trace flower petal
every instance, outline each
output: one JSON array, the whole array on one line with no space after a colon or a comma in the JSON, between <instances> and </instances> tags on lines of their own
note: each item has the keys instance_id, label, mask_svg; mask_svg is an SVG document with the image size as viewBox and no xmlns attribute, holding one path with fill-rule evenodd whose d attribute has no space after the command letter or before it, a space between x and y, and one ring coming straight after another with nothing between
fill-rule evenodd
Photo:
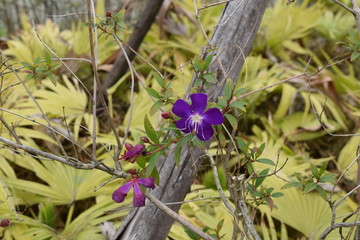
<instances>
[{"instance_id":1,"label":"flower petal","mask_svg":"<svg viewBox=\"0 0 360 240\"><path fill-rule=\"evenodd\" d=\"M130 162L132 162L136 161L135 160L134 156L135 157L139 155L141 155L141 154L145 147L144 145L137 144L137 145L126 152L122 157L122 159L128 160L132 160L132 159L134 160Z\"/></svg>"},{"instance_id":2,"label":"flower petal","mask_svg":"<svg viewBox=\"0 0 360 240\"><path fill-rule=\"evenodd\" d=\"M212 109L208 109L205 113L204 112L201 116L206 123L213 125L218 125L223 123L224 121L224 117L220 110L217 108L210 108Z\"/></svg>"},{"instance_id":3,"label":"flower petal","mask_svg":"<svg viewBox=\"0 0 360 240\"><path fill-rule=\"evenodd\" d=\"M186 133L190 133L193 129L191 125L188 121L190 121L190 119L186 118L182 118L184 119L177 120L175 124L177 128L181 130L182 132Z\"/></svg>"},{"instance_id":4,"label":"flower petal","mask_svg":"<svg viewBox=\"0 0 360 240\"><path fill-rule=\"evenodd\" d=\"M191 94L190 97L192 101L192 107L194 112L199 114L203 113L207 106L207 95L203 93L197 93L195 94Z\"/></svg>"},{"instance_id":5,"label":"flower petal","mask_svg":"<svg viewBox=\"0 0 360 240\"><path fill-rule=\"evenodd\" d=\"M141 207L145 205L145 198L146 198L142 191L137 183L135 183L133 187L134 187L134 191L133 206L136 207Z\"/></svg>"},{"instance_id":6,"label":"flower petal","mask_svg":"<svg viewBox=\"0 0 360 240\"><path fill-rule=\"evenodd\" d=\"M188 118L190 116L191 112L191 108L189 104L183 100L179 99L174 104L172 110L173 113L181 118Z\"/></svg>"},{"instance_id":7,"label":"flower petal","mask_svg":"<svg viewBox=\"0 0 360 240\"><path fill-rule=\"evenodd\" d=\"M202 122L200 126L198 128L196 132L196 134L199 139L203 141L205 141L211 138L214 133L214 131L211 125L205 122Z\"/></svg>"},{"instance_id":8,"label":"flower petal","mask_svg":"<svg viewBox=\"0 0 360 240\"><path fill-rule=\"evenodd\" d=\"M144 186L144 187L154 189L155 187L155 183L154 185L155 178L153 177L149 177L151 178L140 178L138 179L138 183Z\"/></svg>"},{"instance_id":9,"label":"flower petal","mask_svg":"<svg viewBox=\"0 0 360 240\"><path fill-rule=\"evenodd\" d=\"M123 202L125 198L133 183L131 182L129 182L121 186L116 190L114 191L112 195L112 199L116 202L119 203Z\"/></svg>"}]
</instances>

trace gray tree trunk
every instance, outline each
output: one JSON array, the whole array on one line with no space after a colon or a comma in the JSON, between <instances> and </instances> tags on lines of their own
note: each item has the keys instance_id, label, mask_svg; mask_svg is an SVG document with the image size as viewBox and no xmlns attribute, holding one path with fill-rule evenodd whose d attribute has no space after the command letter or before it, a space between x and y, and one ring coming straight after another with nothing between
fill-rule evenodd
<instances>
[{"instance_id":1,"label":"gray tree trunk","mask_svg":"<svg viewBox=\"0 0 360 240\"><path fill-rule=\"evenodd\" d=\"M207 89L207 93L212 101L216 100L222 93L226 78L231 78L235 81L237 80L245 58L249 53L266 7L268 0L235 0L227 4L216 28L210 44L216 48L216 60L211 66L210 70L216 73L216 77L217 81L215 85ZM204 152L200 149L190 149L186 146L183 147L181 155L180 166L176 167L174 159L174 150L175 146L171 146L166 157L159 160L157 165L160 175L160 186L156 187L151 193L165 203L183 201L193 182L198 167L201 163L201 157ZM133 209L115 235L113 239L132 240L159 240L166 239L173 220L160 210L153 206L147 206ZM175 211L179 211L180 205L169 205Z\"/></svg>"}]
</instances>

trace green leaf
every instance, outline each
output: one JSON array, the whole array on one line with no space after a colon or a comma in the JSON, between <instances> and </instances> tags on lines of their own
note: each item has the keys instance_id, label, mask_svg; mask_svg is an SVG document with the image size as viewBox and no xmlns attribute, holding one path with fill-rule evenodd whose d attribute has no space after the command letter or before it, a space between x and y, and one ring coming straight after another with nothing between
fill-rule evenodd
<instances>
[{"instance_id":1,"label":"green leaf","mask_svg":"<svg viewBox=\"0 0 360 240\"><path fill-rule=\"evenodd\" d=\"M275 164L272 160L264 158L259 158L261 159L257 159L256 162L258 162L270 165L275 166Z\"/></svg>"},{"instance_id":2,"label":"green leaf","mask_svg":"<svg viewBox=\"0 0 360 240\"><path fill-rule=\"evenodd\" d=\"M299 173L295 172L294 176L295 174L295 176L298 181L302 181L302 177Z\"/></svg>"},{"instance_id":3,"label":"green leaf","mask_svg":"<svg viewBox=\"0 0 360 240\"><path fill-rule=\"evenodd\" d=\"M255 154L256 158L258 158L263 152L265 148L265 143L262 143L258 149L257 150Z\"/></svg>"},{"instance_id":4,"label":"green leaf","mask_svg":"<svg viewBox=\"0 0 360 240\"><path fill-rule=\"evenodd\" d=\"M158 111L162 106L163 104L162 100L159 100L155 102L152 106L150 110L150 115L152 115Z\"/></svg>"},{"instance_id":5,"label":"green leaf","mask_svg":"<svg viewBox=\"0 0 360 240\"><path fill-rule=\"evenodd\" d=\"M291 182L284 184L284 186L280 189L285 189L293 187L298 187L300 184L300 182Z\"/></svg>"},{"instance_id":6,"label":"green leaf","mask_svg":"<svg viewBox=\"0 0 360 240\"><path fill-rule=\"evenodd\" d=\"M282 197L284 194L280 192L276 192L272 194L271 193L271 197L275 198Z\"/></svg>"},{"instance_id":7,"label":"green leaf","mask_svg":"<svg viewBox=\"0 0 360 240\"><path fill-rule=\"evenodd\" d=\"M206 73L208 74L204 74L203 77L207 82L214 83L215 82L215 78L213 74L211 73Z\"/></svg>"},{"instance_id":8,"label":"green leaf","mask_svg":"<svg viewBox=\"0 0 360 240\"><path fill-rule=\"evenodd\" d=\"M154 143L159 144L159 137L157 133L154 129L152 125L147 116L146 114L145 116L144 123L144 127L147 135Z\"/></svg>"},{"instance_id":9,"label":"green leaf","mask_svg":"<svg viewBox=\"0 0 360 240\"><path fill-rule=\"evenodd\" d=\"M147 165L146 172L146 177L149 177L153 171L160 156L161 156L161 152L157 152L151 156L149 160L149 164Z\"/></svg>"},{"instance_id":10,"label":"green leaf","mask_svg":"<svg viewBox=\"0 0 360 240\"><path fill-rule=\"evenodd\" d=\"M47 72L46 75L54 85L55 87L57 83L53 75L54 74L52 74L49 72Z\"/></svg>"},{"instance_id":11,"label":"green leaf","mask_svg":"<svg viewBox=\"0 0 360 240\"><path fill-rule=\"evenodd\" d=\"M222 108L226 107L227 103L227 101L223 98L225 97L222 96L218 97L218 103L221 107Z\"/></svg>"},{"instance_id":12,"label":"green leaf","mask_svg":"<svg viewBox=\"0 0 360 240\"><path fill-rule=\"evenodd\" d=\"M271 194L271 192L275 189L272 187L267 189L266 190L266 194Z\"/></svg>"},{"instance_id":13,"label":"green leaf","mask_svg":"<svg viewBox=\"0 0 360 240\"><path fill-rule=\"evenodd\" d=\"M327 173L320 177L319 181L322 182L335 183L337 174L329 173Z\"/></svg>"},{"instance_id":14,"label":"green leaf","mask_svg":"<svg viewBox=\"0 0 360 240\"><path fill-rule=\"evenodd\" d=\"M38 66L35 70L35 73L43 74L47 73L47 69L43 66L39 67Z\"/></svg>"},{"instance_id":15,"label":"green leaf","mask_svg":"<svg viewBox=\"0 0 360 240\"><path fill-rule=\"evenodd\" d=\"M351 56L350 61L354 61L356 59L360 56L360 52L356 51L355 51L353 52L352 52Z\"/></svg>"},{"instance_id":16,"label":"green leaf","mask_svg":"<svg viewBox=\"0 0 360 240\"><path fill-rule=\"evenodd\" d=\"M193 67L197 70L201 72L203 70L201 64L200 63L200 59L197 55L194 59Z\"/></svg>"},{"instance_id":17,"label":"green leaf","mask_svg":"<svg viewBox=\"0 0 360 240\"><path fill-rule=\"evenodd\" d=\"M231 98L233 90L234 85L232 79L231 80L230 78L226 80L226 83L224 89L224 96L225 100L229 100Z\"/></svg>"},{"instance_id":18,"label":"green leaf","mask_svg":"<svg viewBox=\"0 0 360 240\"><path fill-rule=\"evenodd\" d=\"M52 60L51 61L51 56L47 51L45 54L45 62L49 65L50 65Z\"/></svg>"},{"instance_id":19,"label":"green leaf","mask_svg":"<svg viewBox=\"0 0 360 240\"><path fill-rule=\"evenodd\" d=\"M316 185L316 190L325 201L327 201L327 194L325 190L319 185Z\"/></svg>"},{"instance_id":20,"label":"green leaf","mask_svg":"<svg viewBox=\"0 0 360 240\"><path fill-rule=\"evenodd\" d=\"M246 112L246 107L247 103L245 102L239 101L234 101L236 102L232 102L230 105L230 107L238 108L240 110L244 112Z\"/></svg>"},{"instance_id":21,"label":"green leaf","mask_svg":"<svg viewBox=\"0 0 360 240\"><path fill-rule=\"evenodd\" d=\"M161 97L157 91L151 88L146 88L146 91L153 97L157 99L160 99Z\"/></svg>"},{"instance_id":22,"label":"green leaf","mask_svg":"<svg viewBox=\"0 0 360 240\"><path fill-rule=\"evenodd\" d=\"M189 134L185 136L176 144L175 153L175 157L174 155L176 164L178 167L180 163L180 160L181 150L184 144L188 142L195 137L194 136L193 134Z\"/></svg>"},{"instance_id":23,"label":"green leaf","mask_svg":"<svg viewBox=\"0 0 360 240\"><path fill-rule=\"evenodd\" d=\"M48 70L52 71L55 71L56 70L62 66L62 63L59 63L54 65Z\"/></svg>"},{"instance_id":24,"label":"green leaf","mask_svg":"<svg viewBox=\"0 0 360 240\"><path fill-rule=\"evenodd\" d=\"M30 73L26 75L24 79L24 81L30 80L31 79L35 77L35 74Z\"/></svg>"},{"instance_id":25,"label":"green leaf","mask_svg":"<svg viewBox=\"0 0 360 240\"><path fill-rule=\"evenodd\" d=\"M312 173L312 174L317 180L320 176L319 172L316 166L311 163L310 164L310 169Z\"/></svg>"},{"instance_id":26,"label":"green leaf","mask_svg":"<svg viewBox=\"0 0 360 240\"><path fill-rule=\"evenodd\" d=\"M211 63L214 56L211 54L205 58L203 66L203 69L207 71Z\"/></svg>"},{"instance_id":27,"label":"green leaf","mask_svg":"<svg viewBox=\"0 0 360 240\"><path fill-rule=\"evenodd\" d=\"M202 238L200 237L189 229L185 227L184 226L184 230L186 234L190 237L190 239L195 240L199 240Z\"/></svg>"},{"instance_id":28,"label":"green leaf","mask_svg":"<svg viewBox=\"0 0 360 240\"><path fill-rule=\"evenodd\" d=\"M238 124L236 119L233 115L227 114L225 114L226 119L228 120L233 129L236 129Z\"/></svg>"},{"instance_id":29,"label":"green leaf","mask_svg":"<svg viewBox=\"0 0 360 240\"><path fill-rule=\"evenodd\" d=\"M259 187L262 184L266 177L265 176L263 177L257 177L255 181L255 185L254 183L255 188ZM269 168L262 170L258 175L260 176L267 175L269 171Z\"/></svg>"},{"instance_id":30,"label":"green leaf","mask_svg":"<svg viewBox=\"0 0 360 240\"><path fill-rule=\"evenodd\" d=\"M305 186L304 191L304 193L308 193L312 191L316 188L317 184L313 182L310 183L309 183Z\"/></svg>"},{"instance_id":31,"label":"green leaf","mask_svg":"<svg viewBox=\"0 0 360 240\"><path fill-rule=\"evenodd\" d=\"M326 162L324 162L321 167L319 171L319 175L322 176L326 169L328 163Z\"/></svg>"},{"instance_id":32,"label":"green leaf","mask_svg":"<svg viewBox=\"0 0 360 240\"><path fill-rule=\"evenodd\" d=\"M26 62L21 62L22 65L26 68L30 70L34 70L35 68L33 65Z\"/></svg>"},{"instance_id":33,"label":"green leaf","mask_svg":"<svg viewBox=\"0 0 360 240\"><path fill-rule=\"evenodd\" d=\"M241 88L237 90L236 90L234 94L234 96L239 96L245 92L248 91L248 88Z\"/></svg>"},{"instance_id":34,"label":"green leaf","mask_svg":"<svg viewBox=\"0 0 360 240\"><path fill-rule=\"evenodd\" d=\"M206 147L206 146L205 142L200 140L201 139L195 138L192 140L192 143L195 143L193 144L200 148L205 149Z\"/></svg>"},{"instance_id":35,"label":"green leaf","mask_svg":"<svg viewBox=\"0 0 360 240\"><path fill-rule=\"evenodd\" d=\"M253 196L257 197L261 197L264 195L262 193L258 191L254 191L252 194Z\"/></svg>"},{"instance_id":36,"label":"green leaf","mask_svg":"<svg viewBox=\"0 0 360 240\"><path fill-rule=\"evenodd\" d=\"M141 168L145 168L147 160L145 159L148 159L144 156L138 156L140 157L136 157L136 162Z\"/></svg>"},{"instance_id":37,"label":"green leaf","mask_svg":"<svg viewBox=\"0 0 360 240\"><path fill-rule=\"evenodd\" d=\"M224 219L223 219L219 221L216 228L216 232L219 233L222 228L224 223Z\"/></svg>"},{"instance_id":38,"label":"green leaf","mask_svg":"<svg viewBox=\"0 0 360 240\"><path fill-rule=\"evenodd\" d=\"M34 65L36 65L40 64L41 60L40 57L36 57L34 61Z\"/></svg>"},{"instance_id":39,"label":"green leaf","mask_svg":"<svg viewBox=\"0 0 360 240\"><path fill-rule=\"evenodd\" d=\"M154 177L155 179L155 184L160 185L160 182L159 173L157 169L158 168L153 168L153 170L150 175L149 177Z\"/></svg>"},{"instance_id":40,"label":"green leaf","mask_svg":"<svg viewBox=\"0 0 360 240\"><path fill-rule=\"evenodd\" d=\"M153 75L158 84L163 88L165 88L165 82L163 78L157 73L153 73Z\"/></svg>"},{"instance_id":41,"label":"green leaf","mask_svg":"<svg viewBox=\"0 0 360 240\"><path fill-rule=\"evenodd\" d=\"M246 150L246 145L244 141L239 137L236 138L237 145L241 152L244 153L245 153L247 149Z\"/></svg>"}]
</instances>

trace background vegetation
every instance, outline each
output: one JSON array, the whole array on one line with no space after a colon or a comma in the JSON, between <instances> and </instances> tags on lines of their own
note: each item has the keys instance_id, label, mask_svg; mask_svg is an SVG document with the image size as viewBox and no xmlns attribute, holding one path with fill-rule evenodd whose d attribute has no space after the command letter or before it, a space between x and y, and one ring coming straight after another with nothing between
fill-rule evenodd
<instances>
[{"instance_id":1,"label":"background vegetation","mask_svg":"<svg viewBox=\"0 0 360 240\"><path fill-rule=\"evenodd\" d=\"M225 123L230 128L235 129L239 148L243 145L254 150L266 143L260 158L276 161L277 166L270 166L270 171L283 166L277 173L261 182L250 182L247 198L256 227L263 239L318 239L321 233L328 227L335 211L337 222L349 222L358 220L358 201L354 192L344 199L334 211L326 200L331 195L331 201L340 199L356 187L357 175L357 157L360 109L359 62L354 53L359 51L359 38L354 29L355 23L352 15L331 1L299 1L289 4L281 0L272 2L265 13L252 53L247 59L236 88L252 91L296 75L292 80L244 98L244 109L239 114L239 121ZM19 18L21 29L11 30L1 25L1 35L8 37L1 50L3 54L0 71L1 137L17 141L9 129L13 130L24 145L62 155L64 149L85 162L91 149L92 135L97 134L97 160L111 165L115 138L101 113L94 122L89 93L92 89L92 67L85 59L90 59L88 28L80 14L71 18L71 25L62 23L69 20L66 15L56 23L48 19L35 26L24 9ZM112 201L111 194L124 181L119 179L98 188L110 178L107 173L95 170L78 170L60 163L48 160L2 145L0 151L0 181L3 186L0 190L0 219L10 219L11 225L0 229L0 236L7 239L106 239L107 233L111 235L129 211L130 197L121 206ZM107 90L110 112L120 136L124 137L128 123L131 119L128 142L135 144L144 133L143 120L152 110L148 93L139 83L160 91L153 76L154 71L149 62L171 81L173 94L183 96L194 72L192 59L199 54L206 41L194 14L194 2L189 0L171 2L161 18L152 27L138 52L147 62L137 57L133 62L138 74L133 97L130 90L130 71L113 86ZM179 213L201 228L216 228L220 221L225 221L220 232L227 240L232 234L232 217L223 205L214 184L214 176L209 163L205 162L201 167L196 180ZM112 56L118 53L119 47L111 37L104 34L98 37L100 76L104 77L113 66ZM218 5L201 10L201 21L205 33L210 37L224 6ZM136 11L137 2L124 14L127 27L117 34L123 40L128 40ZM321 184L323 191L305 182L318 174L312 166L322 167L329 178ZM49 133L46 121L27 91L33 95L55 129L65 136L56 142ZM181 225L174 224L169 234L169 239L189 239ZM340 239L340 235L350 237L356 231L354 227L331 232L326 239ZM227 140L220 137L213 143L209 152L214 155L222 154L216 148ZM150 115L150 121L158 129L164 121L158 113ZM68 64L69 70L58 63L44 43ZM102 1L97 1L97 14L103 18L107 9ZM269 164L254 162L254 171L259 173L268 168ZM270 188L282 194L266 198L261 191ZM219 177L226 190L224 169L220 167ZM238 164L238 157L234 156L231 161L234 172ZM25 79L27 90L20 84L18 78ZM282 188L287 183L293 183L294 188ZM28 70L41 69L31 76ZM77 81L69 69L82 81ZM17 72L9 70L9 63ZM68 139L75 140L77 147ZM49 71L40 71L48 66Z\"/></svg>"}]
</instances>

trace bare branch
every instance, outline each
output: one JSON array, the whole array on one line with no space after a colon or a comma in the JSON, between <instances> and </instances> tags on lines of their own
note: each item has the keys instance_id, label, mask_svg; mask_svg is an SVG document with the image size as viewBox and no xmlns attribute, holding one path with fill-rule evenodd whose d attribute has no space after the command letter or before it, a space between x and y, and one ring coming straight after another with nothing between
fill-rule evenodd
<instances>
[{"instance_id":1,"label":"bare branch","mask_svg":"<svg viewBox=\"0 0 360 240\"><path fill-rule=\"evenodd\" d=\"M338 0L331 0L342 7L348 11L353 14L355 14L353 9L349 7L345 4L341 2Z\"/></svg>"},{"instance_id":2,"label":"bare branch","mask_svg":"<svg viewBox=\"0 0 360 240\"><path fill-rule=\"evenodd\" d=\"M148 199L155 205L169 216L186 227L199 236L206 240L213 240L213 238L208 235L207 234L196 227L191 223L189 221L182 217L178 214L168 207L158 199L150 193L146 192L145 194Z\"/></svg>"},{"instance_id":3,"label":"bare branch","mask_svg":"<svg viewBox=\"0 0 360 240\"><path fill-rule=\"evenodd\" d=\"M320 240L325 239L328 234L332 231L337 228L349 227L360 226L360 221L355 221L357 222L343 223L344 222L340 223L336 223L330 226L326 229L322 233L319 238Z\"/></svg>"},{"instance_id":4,"label":"bare branch","mask_svg":"<svg viewBox=\"0 0 360 240\"><path fill-rule=\"evenodd\" d=\"M54 160L72 167L79 169L91 170L92 169L98 169L108 173L111 175L117 176L123 178L127 178L128 174L120 170L117 170L109 167L100 162L93 162L89 164L83 163L77 160L70 157L66 158L58 156L54 154L35 149L26 145L19 144L15 142L9 140L0 136L0 142L17 149L21 149L32 154L38 155L43 157L49 160Z\"/></svg>"}]
</instances>

